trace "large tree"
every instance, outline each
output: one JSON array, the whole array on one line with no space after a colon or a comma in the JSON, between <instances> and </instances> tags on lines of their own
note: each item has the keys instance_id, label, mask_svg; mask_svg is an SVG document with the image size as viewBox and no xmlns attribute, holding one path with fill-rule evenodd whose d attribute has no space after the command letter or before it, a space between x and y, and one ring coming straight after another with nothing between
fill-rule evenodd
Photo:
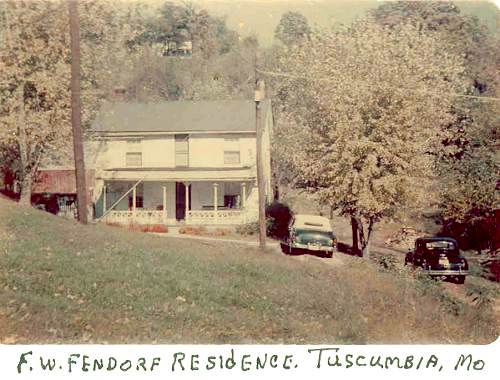
<instances>
[{"instance_id":1,"label":"large tree","mask_svg":"<svg viewBox=\"0 0 500 380\"><path fill-rule=\"evenodd\" d=\"M1 151L11 153L12 167L16 167L21 181L21 202L30 203L32 184L41 161L72 160L72 153L67 142L71 140L70 109L70 66L68 8L65 1L38 0L34 1L12 1L0 2L0 32L4 44L0 58L0 145L9 148ZM121 73L126 72L131 58L126 42L134 38L134 32L139 23L131 21L137 13L122 3L116 2L85 1L80 3L81 27L83 123L88 126L93 118L101 100L110 96L110 89L120 83Z\"/></svg>"},{"instance_id":2,"label":"large tree","mask_svg":"<svg viewBox=\"0 0 500 380\"><path fill-rule=\"evenodd\" d=\"M460 58L446 52L438 41L427 34L411 26L404 26L392 29L383 28L368 18L338 31L325 31L314 34L309 44L303 45L282 59L282 66L287 72L280 93L283 99L284 113L292 123L302 127L308 137L296 142L294 149L302 154L290 156L300 177L310 190L318 193L323 201L351 217L357 229L362 251L368 255L370 238L375 223L385 217L393 215L397 209L415 203L421 195L418 186L427 173L431 163L427 154L440 141L436 136L440 126L453 122L454 116L450 111L454 94L463 92L462 78L463 68Z\"/></svg>"},{"instance_id":3,"label":"large tree","mask_svg":"<svg viewBox=\"0 0 500 380\"><path fill-rule=\"evenodd\" d=\"M282 42L286 46L290 47L291 46L300 44L309 39L311 32L308 22L305 16L298 12L289 11L283 14L275 30L275 38Z\"/></svg>"},{"instance_id":4,"label":"large tree","mask_svg":"<svg viewBox=\"0 0 500 380\"><path fill-rule=\"evenodd\" d=\"M70 72L68 23L67 13L60 2L40 1L18 1L14 2L3 2L0 6L3 24L2 32L5 44L0 65L0 138L4 144L17 146L20 163L20 176L22 180L21 202L30 204L31 188L33 179L44 153L50 150L63 150L67 148L67 142L70 138L69 115L70 96L69 87Z\"/></svg>"},{"instance_id":5,"label":"large tree","mask_svg":"<svg viewBox=\"0 0 500 380\"><path fill-rule=\"evenodd\" d=\"M493 231L497 227L493 217L495 210L499 208L497 182L500 171L499 163L495 156L498 146L498 102L500 86L500 42L498 34L493 33L476 18L462 14L459 7L450 2L399 2L384 3L372 12L378 23L391 28L407 23L414 25L441 40L449 52L464 57L467 94L478 98L456 98L453 105L454 121L444 126L447 134L436 152L436 166L439 176L435 179L441 198L439 203L442 213L444 226L448 233L453 233L454 225L458 225L462 242L479 250L487 247L492 249L500 243L497 238L494 244L494 232L487 238L477 236L478 225L485 226ZM499 17L500 12L495 9Z\"/></svg>"}]
</instances>

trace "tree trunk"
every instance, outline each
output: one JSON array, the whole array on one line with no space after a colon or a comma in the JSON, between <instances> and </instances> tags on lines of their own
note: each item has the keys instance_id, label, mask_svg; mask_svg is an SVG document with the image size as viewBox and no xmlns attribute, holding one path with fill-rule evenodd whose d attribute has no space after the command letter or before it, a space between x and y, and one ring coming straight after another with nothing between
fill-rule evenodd
<instances>
[{"instance_id":1,"label":"tree trunk","mask_svg":"<svg viewBox=\"0 0 500 380\"><path fill-rule=\"evenodd\" d=\"M28 144L26 132L25 119L24 96L24 87L19 87L19 109L18 136L18 144L20 161L22 177L20 203L26 205L31 205L31 196L32 178L30 167L28 151Z\"/></svg>"},{"instance_id":2,"label":"tree trunk","mask_svg":"<svg viewBox=\"0 0 500 380\"><path fill-rule=\"evenodd\" d=\"M370 258L370 240L373 230L374 222L375 224L374 218L371 217L368 222L368 227L365 235L365 232L362 220L358 218L359 234L361 246L362 254L363 258L364 256L368 261Z\"/></svg>"},{"instance_id":3,"label":"tree trunk","mask_svg":"<svg viewBox=\"0 0 500 380\"><path fill-rule=\"evenodd\" d=\"M21 187L21 193L19 203L25 205L31 205L32 183L32 177L30 172L28 171L29 172L25 172L22 182Z\"/></svg>"},{"instance_id":4,"label":"tree trunk","mask_svg":"<svg viewBox=\"0 0 500 380\"><path fill-rule=\"evenodd\" d=\"M352 252L357 254L359 252L358 235L358 223L355 217L351 217L352 237Z\"/></svg>"},{"instance_id":5,"label":"tree trunk","mask_svg":"<svg viewBox=\"0 0 500 380\"><path fill-rule=\"evenodd\" d=\"M366 240L364 244L363 243L362 252L362 256L368 260L370 259L370 239Z\"/></svg>"}]
</instances>

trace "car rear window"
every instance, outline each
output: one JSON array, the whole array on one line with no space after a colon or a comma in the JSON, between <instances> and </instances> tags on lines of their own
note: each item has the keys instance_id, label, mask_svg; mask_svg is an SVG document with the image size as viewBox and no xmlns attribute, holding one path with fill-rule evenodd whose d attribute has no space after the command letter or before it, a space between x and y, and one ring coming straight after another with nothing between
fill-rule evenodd
<instances>
[{"instance_id":1,"label":"car rear window","mask_svg":"<svg viewBox=\"0 0 500 380\"><path fill-rule=\"evenodd\" d=\"M302 229L298 229L295 231L296 235L299 235L303 237L319 237L325 239L332 239L335 237L333 233L329 231L314 230Z\"/></svg>"},{"instance_id":2,"label":"car rear window","mask_svg":"<svg viewBox=\"0 0 500 380\"><path fill-rule=\"evenodd\" d=\"M453 242L447 241L434 241L430 242L427 242L426 244L426 248L430 250L437 249L455 249L455 246Z\"/></svg>"}]
</instances>

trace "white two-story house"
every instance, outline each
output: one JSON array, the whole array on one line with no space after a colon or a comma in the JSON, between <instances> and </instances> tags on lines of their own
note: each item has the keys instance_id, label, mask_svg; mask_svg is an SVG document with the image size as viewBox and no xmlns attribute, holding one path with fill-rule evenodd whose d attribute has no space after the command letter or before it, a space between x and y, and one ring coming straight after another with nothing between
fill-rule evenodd
<instances>
[{"instance_id":1,"label":"white two-story house","mask_svg":"<svg viewBox=\"0 0 500 380\"><path fill-rule=\"evenodd\" d=\"M256 160L256 114L254 102L245 100L186 102L185 101L143 104L135 103L108 103L103 106L92 126L92 137L89 151L94 152L87 160L95 170L95 180L92 192L96 220L122 224L158 224L231 225L252 222L258 219L258 202ZM271 198L271 172L270 141L273 125L272 109L270 101L261 102L262 128L262 152L264 171L266 198Z\"/></svg>"}]
</instances>

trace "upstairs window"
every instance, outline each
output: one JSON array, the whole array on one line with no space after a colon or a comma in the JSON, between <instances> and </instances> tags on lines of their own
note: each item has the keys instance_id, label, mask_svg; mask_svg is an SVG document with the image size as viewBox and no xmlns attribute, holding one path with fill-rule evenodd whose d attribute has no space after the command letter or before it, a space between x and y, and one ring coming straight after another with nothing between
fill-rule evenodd
<instances>
[{"instance_id":1,"label":"upstairs window","mask_svg":"<svg viewBox=\"0 0 500 380\"><path fill-rule=\"evenodd\" d=\"M189 135L184 134L182 135L175 135L175 165L178 167L189 167Z\"/></svg>"},{"instance_id":2,"label":"upstairs window","mask_svg":"<svg viewBox=\"0 0 500 380\"><path fill-rule=\"evenodd\" d=\"M224 164L230 164L235 165L240 164L240 152L238 151L224 151Z\"/></svg>"},{"instance_id":3,"label":"upstairs window","mask_svg":"<svg viewBox=\"0 0 500 380\"><path fill-rule=\"evenodd\" d=\"M231 137L225 137L224 140L224 164L236 165L240 165L240 143L239 138Z\"/></svg>"},{"instance_id":4,"label":"upstairs window","mask_svg":"<svg viewBox=\"0 0 500 380\"><path fill-rule=\"evenodd\" d=\"M127 152L126 155L126 167L142 167L142 153L140 152Z\"/></svg>"}]
</instances>

